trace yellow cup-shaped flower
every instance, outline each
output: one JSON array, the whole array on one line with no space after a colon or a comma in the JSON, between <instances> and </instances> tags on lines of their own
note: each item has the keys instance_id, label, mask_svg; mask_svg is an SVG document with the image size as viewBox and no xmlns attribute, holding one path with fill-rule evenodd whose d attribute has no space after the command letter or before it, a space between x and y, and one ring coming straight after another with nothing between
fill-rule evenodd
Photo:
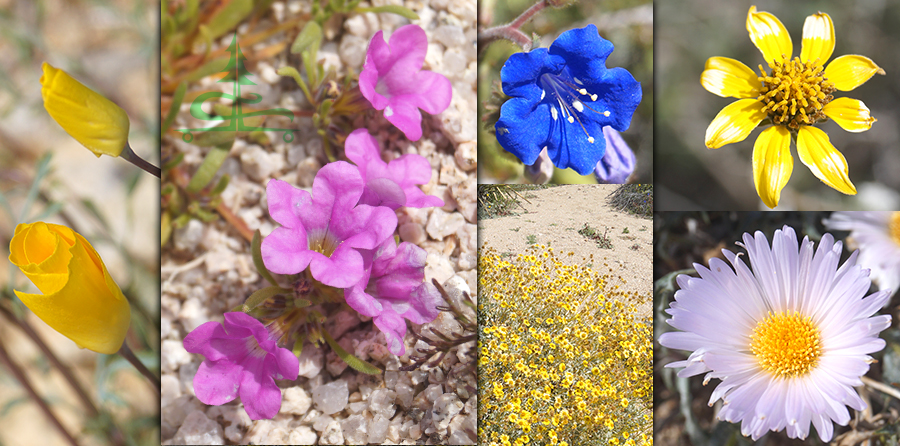
<instances>
[{"instance_id":1,"label":"yellow cup-shaped flower","mask_svg":"<svg viewBox=\"0 0 900 446\"><path fill-rule=\"evenodd\" d=\"M98 157L103 154L118 157L126 146L129 129L129 118L123 109L102 95L88 88L64 72L46 63L43 63L43 74L40 80L42 87L41 91L45 108L50 115L66 132Z\"/></svg>"},{"instance_id":2,"label":"yellow cup-shaped flower","mask_svg":"<svg viewBox=\"0 0 900 446\"><path fill-rule=\"evenodd\" d=\"M122 345L130 323L130 306L120 289L110 275L98 254L84 237L65 226L37 222L30 224L19 224L10 243L10 260L28 277L43 294L30 294L16 291L16 295L39 317L50 326L82 347L101 353L110 354L117 352Z\"/></svg>"}]
</instances>

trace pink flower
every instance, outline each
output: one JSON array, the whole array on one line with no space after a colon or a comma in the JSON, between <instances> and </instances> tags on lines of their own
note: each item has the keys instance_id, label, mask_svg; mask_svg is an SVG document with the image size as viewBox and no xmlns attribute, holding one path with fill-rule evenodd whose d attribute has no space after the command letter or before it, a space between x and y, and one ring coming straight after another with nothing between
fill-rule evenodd
<instances>
[{"instance_id":1,"label":"pink flower","mask_svg":"<svg viewBox=\"0 0 900 446\"><path fill-rule=\"evenodd\" d=\"M328 164L319 170L313 182L312 195L306 191L295 188L284 181L273 179L267 184L267 196L269 212L273 219L282 225L263 240L261 247L262 258L267 269L278 274L296 274L309 267L313 277L325 285L340 288L346 288L358 282L363 276L363 257L356 249L373 249L392 235L397 226L397 215L389 208L357 204L363 192L363 181L356 167L346 162L340 161Z\"/></svg>"},{"instance_id":2,"label":"pink flower","mask_svg":"<svg viewBox=\"0 0 900 446\"><path fill-rule=\"evenodd\" d=\"M366 275L355 285L345 290L345 299L348 305L363 315L374 318L375 325L385 334L390 352L400 357L405 354L405 346L403 342L406 332L405 318L418 325L433 321L438 315L437 307L443 301L438 291L431 283L423 282L426 253L422 248L405 241L397 247L393 239L387 239L378 249L368 252L366 258Z\"/></svg>"},{"instance_id":3,"label":"pink flower","mask_svg":"<svg viewBox=\"0 0 900 446\"><path fill-rule=\"evenodd\" d=\"M202 402L209 405L221 405L229 402L239 395L251 420L271 419L279 412L281 404L281 389L275 384L274 379L297 379L299 370L299 360L289 349L277 347L275 335L270 333L260 321L242 312L224 313L224 326L216 322L204 323L186 336L183 342L184 347L188 352L200 354L206 358L200 365L193 382L196 396Z\"/></svg>"},{"instance_id":4,"label":"pink flower","mask_svg":"<svg viewBox=\"0 0 900 446\"><path fill-rule=\"evenodd\" d=\"M364 129L357 129L348 136L345 143L345 155L357 165L365 187L359 203L375 206L386 206L395 210L403 206L420 208L424 207L443 206L443 201L437 197L424 194L416 185L429 183L432 172L431 166L425 158L416 154L406 154L386 164L381 158L377 140Z\"/></svg>"},{"instance_id":5,"label":"pink flower","mask_svg":"<svg viewBox=\"0 0 900 446\"><path fill-rule=\"evenodd\" d=\"M450 82L442 75L428 71L420 71L427 51L427 38L423 29L416 25L406 25L395 30L390 39L390 44L384 41L382 31L378 31L370 42L363 70L359 77L359 87L364 97L378 110L384 110L385 118L403 132L409 140L416 141L422 137L420 108L432 115L440 113L448 107L451 101L452 89Z\"/></svg>"}]
</instances>

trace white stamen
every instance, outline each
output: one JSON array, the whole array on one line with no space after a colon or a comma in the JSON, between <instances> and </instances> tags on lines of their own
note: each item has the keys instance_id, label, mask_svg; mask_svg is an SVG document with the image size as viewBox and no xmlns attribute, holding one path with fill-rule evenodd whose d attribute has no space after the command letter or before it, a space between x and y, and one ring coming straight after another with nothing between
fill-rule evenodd
<instances>
[{"instance_id":1,"label":"white stamen","mask_svg":"<svg viewBox=\"0 0 900 446\"><path fill-rule=\"evenodd\" d=\"M583 112L584 108L583 104L579 101L577 101L577 100L573 102L572 105L578 112Z\"/></svg>"},{"instance_id":2,"label":"white stamen","mask_svg":"<svg viewBox=\"0 0 900 446\"><path fill-rule=\"evenodd\" d=\"M390 106L387 106L384 111L384 115L385 117L389 117L393 115L393 111Z\"/></svg>"},{"instance_id":3,"label":"white stamen","mask_svg":"<svg viewBox=\"0 0 900 446\"><path fill-rule=\"evenodd\" d=\"M540 100L543 100L545 97L545 92L543 89L542 92Z\"/></svg>"},{"instance_id":4,"label":"white stamen","mask_svg":"<svg viewBox=\"0 0 900 446\"><path fill-rule=\"evenodd\" d=\"M598 96L595 94L591 94L591 99L592 101L596 101Z\"/></svg>"},{"instance_id":5,"label":"white stamen","mask_svg":"<svg viewBox=\"0 0 900 446\"><path fill-rule=\"evenodd\" d=\"M603 115L606 117L609 117L610 116L610 112L609 111L605 111L604 113L603 111Z\"/></svg>"},{"instance_id":6,"label":"white stamen","mask_svg":"<svg viewBox=\"0 0 900 446\"><path fill-rule=\"evenodd\" d=\"M567 120L568 120L569 123L574 123L574 117L571 115L569 115Z\"/></svg>"},{"instance_id":7,"label":"white stamen","mask_svg":"<svg viewBox=\"0 0 900 446\"><path fill-rule=\"evenodd\" d=\"M558 118L558 113L555 107L551 106L551 115L553 120L556 121Z\"/></svg>"},{"instance_id":8,"label":"white stamen","mask_svg":"<svg viewBox=\"0 0 900 446\"><path fill-rule=\"evenodd\" d=\"M586 89L582 88L583 89L579 89L578 92L583 95L587 95L588 94Z\"/></svg>"},{"instance_id":9,"label":"white stamen","mask_svg":"<svg viewBox=\"0 0 900 446\"><path fill-rule=\"evenodd\" d=\"M592 143L593 144L595 140L594 139L594 138L589 136L588 139L589 143Z\"/></svg>"}]
</instances>

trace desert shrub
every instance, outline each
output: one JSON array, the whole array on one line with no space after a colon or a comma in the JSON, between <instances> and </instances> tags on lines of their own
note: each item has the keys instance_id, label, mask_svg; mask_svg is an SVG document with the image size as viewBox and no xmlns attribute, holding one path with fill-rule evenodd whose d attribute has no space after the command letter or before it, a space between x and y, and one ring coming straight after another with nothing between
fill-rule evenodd
<instances>
[{"instance_id":1,"label":"desert shrub","mask_svg":"<svg viewBox=\"0 0 900 446\"><path fill-rule=\"evenodd\" d=\"M615 209L646 218L651 218L653 207L653 184L624 184L619 187L612 193L607 198L608 203Z\"/></svg>"},{"instance_id":2,"label":"desert shrub","mask_svg":"<svg viewBox=\"0 0 900 446\"><path fill-rule=\"evenodd\" d=\"M600 274L583 265L564 264L552 249L538 244L509 260L486 246L479 254L479 376L480 400L479 443L502 445L546 444L555 445L652 445L652 327L650 314L637 316L637 305L650 300L650 292L644 295L619 289L626 282L612 272Z\"/></svg>"}]
</instances>

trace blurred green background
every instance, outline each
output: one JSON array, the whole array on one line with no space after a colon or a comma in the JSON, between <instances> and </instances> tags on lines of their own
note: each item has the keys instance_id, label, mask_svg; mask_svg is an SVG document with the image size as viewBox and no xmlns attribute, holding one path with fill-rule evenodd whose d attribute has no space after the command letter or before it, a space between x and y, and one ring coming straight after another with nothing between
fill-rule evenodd
<instances>
[{"instance_id":1,"label":"blurred green background","mask_svg":"<svg viewBox=\"0 0 900 446\"><path fill-rule=\"evenodd\" d=\"M614 44L615 49L607 60L607 67L624 67L641 83L643 97L629 128L622 136L636 154L637 166L631 182L650 184L653 180L653 10L652 2L645 0L611 0L607 1L582 1L561 9L546 8L538 13L520 29L529 36L535 33L542 37L539 47L548 48L558 35L569 29L580 28L592 23L597 26L601 36ZM478 183L513 183L526 182L522 176L523 164L518 159L501 148L492 133L493 127L485 128L484 122L479 120L478 147ZM479 54L478 77L478 113L480 119L487 113L483 104L490 98L492 85L496 82L499 89L500 69L510 55L522 49L507 41L497 41L488 46ZM508 1L484 0L479 2L479 27L483 29L510 22L534 4L535 0L512 0ZM581 176L571 169L556 169L551 182L563 184L596 183L593 175Z\"/></svg>"},{"instance_id":2,"label":"blurred green background","mask_svg":"<svg viewBox=\"0 0 900 446\"><path fill-rule=\"evenodd\" d=\"M832 143L848 160L850 178L858 190L857 196L846 196L823 184L800 162L793 144L794 170L782 194L778 210L900 209L900 149L897 120L900 91L897 81L900 70L900 1L847 1L831 0L786 2L770 1L659 0L655 3L656 9L659 52L657 71L661 106L658 112L659 143L655 147L657 210L768 210L755 192L751 167L752 148L760 130L754 130L746 140L714 150L706 149L704 141L706 129L718 112L736 99L720 97L706 91L700 84L700 76L709 57L720 56L739 60L755 70L764 58L749 38L745 23L750 6L772 13L784 24L792 39L795 57L799 55L804 18L820 11L828 13L834 22L836 43L832 59L846 54L860 54L870 58L886 71L886 76L876 75L861 87L849 92L836 92L834 97L849 97L863 101L877 120L870 131L849 134L832 121L817 125L828 134Z\"/></svg>"},{"instance_id":3,"label":"blurred green background","mask_svg":"<svg viewBox=\"0 0 900 446\"><path fill-rule=\"evenodd\" d=\"M16 321L0 310L0 343L28 377L38 393L79 445L159 445L159 395L149 382L119 355L104 355L82 349L35 317L13 294L13 290L37 292L33 284L7 261L8 247L16 224L40 220L68 226L89 240L130 302L132 315L127 343L146 366L158 375L160 342L159 180L123 160L107 156L98 158L67 134L45 111L41 95L41 65L45 60L121 106L130 118L129 143L137 155L159 166L158 120L159 92L158 55L159 3L137 0L46 0L34 1L0 0L0 205L0 307L16 315ZM5 366L0 365L0 445L70 445ZM76 378L99 413L89 410L63 376L18 324L22 321L31 326Z\"/></svg>"}]
</instances>

